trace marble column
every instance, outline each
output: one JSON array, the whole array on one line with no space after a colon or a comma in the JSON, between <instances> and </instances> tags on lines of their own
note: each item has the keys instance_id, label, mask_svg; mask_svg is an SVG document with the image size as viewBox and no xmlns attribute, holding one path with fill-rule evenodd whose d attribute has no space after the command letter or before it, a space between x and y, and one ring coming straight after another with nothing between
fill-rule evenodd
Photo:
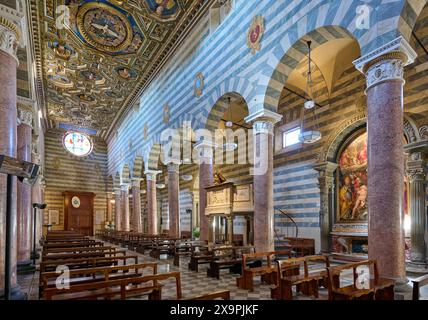
<instances>
[{"instance_id":1,"label":"marble column","mask_svg":"<svg viewBox=\"0 0 428 320\"><path fill-rule=\"evenodd\" d=\"M321 253L329 253L331 250L330 235L333 218L332 213L334 202L334 174L338 166L336 163L328 162L319 163L314 166L314 169L319 172L318 180L320 191L320 217L321 239Z\"/></svg>"},{"instance_id":2,"label":"marble column","mask_svg":"<svg viewBox=\"0 0 428 320\"><path fill-rule=\"evenodd\" d=\"M203 241L212 241L212 237L209 237L209 232L212 231L212 223L213 222L209 223L205 214L205 210L207 205L207 192L205 188L214 185L213 166L213 151L216 145L213 143L205 140L196 144L194 148L197 150L199 157L199 212L200 234L200 239Z\"/></svg>"},{"instance_id":3,"label":"marble column","mask_svg":"<svg viewBox=\"0 0 428 320\"><path fill-rule=\"evenodd\" d=\"M233 236L234 232L233 227L234 218L233 215L229 215L231 216L227 216L227 232L228 232L227 236L227 240L229 244L233 244Z\"/></svg>"},{"instance_id":4,"label":"marble column","mask_svg":"<svg viewBox=\"0 0 428 320\"><path fill-rule=\"evenodd\" d=\"M18 59L16 54L20 35L19 27L13 21L8 20L7 13L0 12L0 98L0 153L15 158L17 155L17 127L16 123L17 115L17 73ZM0 174L0 278L0 296L3 295L5 274L5 245L6 223L6 194L7 178L4 174ZM9 249L11 253L11 268L10 272L11 288L13 292L17 287L17 219L16 196L17 192L16 177L14 179L12 195L11 236L11 246Z\"/></svg>"},{"instance_id":5,"label":"marble column","mask_svg":"<svg viewBox=\"0 0 428 320\"><path fill-rule=\"evenodd\" d=\"M113 212L112 214L113 205L112 207L113 194L109 192L108 192L106 196L107 200L107 214L106 218L108 223L111 223L112 221Z\"/></svg>"},{"instance_id":6,"label":"marble column","mask_svg":"<svg viewBox=\"0 0 428 320\"><path fill-rule=\"evenodd\" d=\"M405 146L405 151L410 155L406 165L406 170L410 185L410 209L411 227L410 231L411 239L411 263L418 265L426 265L427 261L427 247L426 238L428 234L427 227L426 198L426 184L427 172L426 168L427 164L426 160L426 156L428 152L428 141L424 141L412 143Z\"/></svg>"},{"instance_id":7,"label":"marble column","mask_svg":"<svg viewBox=\"0 0 428 320\"><path fill-rule=\"evenodd\" d=\"M115 230L120 231L122 230L122 220L121 197L121 191L120 189L116 189L114 192L115 198Z\"/></svg>"},{"instance_id":8,"label":"marble column","mask_svg":"<svg viewBox=\"0 0 428 320\"><path fill-rule=\"evenodd\" d=\"M403 147L403 102L404 66L414 61L416 54L407 42L401 37L355 61L356 67L366 75L367 83L367 101L368 117L367 121L368 141L368 211L369 215L368 230L368 244L369 258L377 261L380 276L396 279L398 285L407 283L405 265L405 247L402 211L403 203L404 152Z\"/></svg>"},{"instance_id":9,"label":"marble column","mask_svg":"<svg viewBox=\"0 0 428 320\"><path fill-rule=\"evenodd\" d=\"M168 177L168 192L169 214L169 236L175 238L180 237L180 218L179 195L179 163L167 163Z\"/></svg>"},{"instance_id":10,"label":"marble column","mask_svg":"<svg viewBox=\"0 0 428 320\"><path fill-rule=\"evenodd\" d=\"M132 203L133 213L132 230L135 232L142 233L143 231L142 225L141 204L140 186L141 182L142 179L132 179L132 185L131 189L132 195Z\"/></svg>"},{"instance_id":11,"label":"marble column","mask_svg":"<svg viewBox=\"0 0 428 320\"><path fill-rule=\"evenodd\" d=\"M17 233L18 239L17 258L18 268L30 265L31 263L30 257L31 247L32 221L31 186L21 182L17 182L17 224L18 228ZM18 112L17 143L17 159L24 161L31 162L32 127L33 114L31 110L20 108Z\"/></svg>"},{"instance_id":12,"label":"marble column","mask_svg":"<svg viewBox=\"0 0 428 320\"><path fill-rule=\"evenodd\" d=\"M263 109L245 118L246 122L253 124L253 162L254 166L251 171L253 175L254 187L254 244L257 252L265 252L274 250L274 217L273 194L273 134L274 124L281 120L283 116L268 110Z\"/></svg>"},{"instance_id":13,"label":"marble column","mask_svg":"<svg viewBox=\"0 0 428 320\"><path fill-rule=\"evenodd\" d=\"M130 231L130 216L129 195L129 185L127 184L123 184L125 185L121 185L121 204L122 216L121 220L122 224L121 229L123 231Z\"/></svg>"},{"instance_id":14,"label":"marble column","mask_svg":"<svg viewBox=\"0 0 428 320\"><path fill-rule=\"evenodd\" d=\"M158 235L159 231L158 230L158 225L157 202L157 197L156 178L157 174L161 173L161 171L153 170L148 170L145 172L147 183L147 201L148 223L148 233L151 235Z\"/></svg>"}]
</instances>

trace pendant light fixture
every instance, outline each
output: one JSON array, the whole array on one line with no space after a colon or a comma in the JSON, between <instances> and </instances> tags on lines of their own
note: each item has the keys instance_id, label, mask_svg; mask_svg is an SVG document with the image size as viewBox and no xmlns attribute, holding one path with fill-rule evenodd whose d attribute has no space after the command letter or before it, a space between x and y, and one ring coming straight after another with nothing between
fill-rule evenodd
<instances>
[{"instance_id":1,"label":"pendant light fixture","mask_svg":"<svg viewBox=\"0 0 428 320\"><path fill-rule=\"evenodd\" d=\"M312 70L311 66L312 62L311 53L311 41L307 41L308 51L308 68L306 88L306 92L309 98L305 101L303 110L302 111L301 132L299 136L300 141L305 144L312 144L320 140L322 136L319 130L318 119L316 109L316 104L313 99L312 86ZM313 117L315 124L314 130L305 130L304 128L305 110L313 111Z\"/></svg>"},{"instance_id":2,"label":"pendant light fixture","mask_svg":"<svg viewBox=\"0 0 428 320\"><path fill-rule=\"evenodd\" d=\"M228 102L229 118L225 123L226 128L232 129L233 125L232 116L232 112L231 99L232 98L228 97ZM226 142L223 146L223 149L226 151L233 151L237 149L238 145L234 142L230 142L226 140Z\"/></svg>"}]
</instances>

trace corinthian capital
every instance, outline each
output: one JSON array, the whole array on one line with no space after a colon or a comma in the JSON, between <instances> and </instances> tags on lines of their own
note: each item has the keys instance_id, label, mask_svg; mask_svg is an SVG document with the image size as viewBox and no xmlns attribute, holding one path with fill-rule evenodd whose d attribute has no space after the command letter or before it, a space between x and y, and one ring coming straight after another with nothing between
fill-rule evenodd
<instances>
[{"instance_id":1,"label":"corinthian capital","mask_svg":"<svg viewBox=\"0 0 428 320\"><path fill-rule=\"evenodd\" d=\"M392 41L365 55L354 61L354 64L359 71L366 75L367 85L367 90L379 83L390 80L399 80L404 82L404 73L403 68L407 65L413 63L416 58L417 54L406 40L400 36Z\"/></svg>"},{"instance_id":2,"label":"corinthian capital","mask_svg":"<svg viewBox=\"0 0 428 320\"><path fill-rule=\"evenodd\" d=\"M18 108L17 112L18 118L18 123L20 124L24 124L29 126L32 127L33 113L32 111L24 109Z\"/></svg>"},{"instance_id":3,"label":"corinthian capital","mask_svg":"<svg viewBox=\"0 0 428 320\"><path fill-rule=\"evenodd\" d=\"M0 4L0 50L10 55L15 58L18 63L17 50L19 45L22 38L21 33L22 35L21 26L23 17L20 13L15 10Z\"/></svg>"}]
</instances>

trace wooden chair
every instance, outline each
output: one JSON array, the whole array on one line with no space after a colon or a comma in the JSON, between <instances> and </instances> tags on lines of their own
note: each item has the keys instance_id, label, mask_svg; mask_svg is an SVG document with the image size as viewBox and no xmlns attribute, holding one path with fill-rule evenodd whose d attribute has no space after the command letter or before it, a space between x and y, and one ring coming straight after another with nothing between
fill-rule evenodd
<instances>
[{"instance_id":1,"label":"wooden chair","mask_svg":"<svg viewBox=\"0 0 428 320\"><path fill-rule=\"evenodd\" d=\"M379 277L376 261L372 260L368 260L339 266L327 268L328 278L328 282L329 300L394 300L394 282L392 279L382 278ZM352 284L342 287L340 285L340 274L347 270L352 270L352 274L353 280ZM370 273L363 276L362 272L367 269ZM358 270L361 267L366 267L366 269ZM357 271L361 271L360 275Z\"/></svg>"}]
</instances>

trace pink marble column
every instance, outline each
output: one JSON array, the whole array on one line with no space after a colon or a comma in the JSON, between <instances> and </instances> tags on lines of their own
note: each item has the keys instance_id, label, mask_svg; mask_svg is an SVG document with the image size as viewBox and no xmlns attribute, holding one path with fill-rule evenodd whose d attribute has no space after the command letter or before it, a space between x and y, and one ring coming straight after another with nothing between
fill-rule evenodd
<instances>
[{"instance_id":1,"label":"pink marble column","mask_svg":"<svg viewBox=\"0 0 428 320\"><path fill-rule=\"evenodd\" d=\"M145 172L147 180L147 200L148 222L148 231L150 235L158 235L158 225L157 204L157 198L156 193L157 195L156 180L156 176L161 171L149 170Z\"/></svg>"},{"instance_id":2,"label":"pink marble column","mask_svg":"<svg viewBox=\"0 0 428 320\"><path fill-rule=\"evenodd\" d=\"M16 123L17 112L16 109L16 76L17 60L11 53L5 52L0 42L0 136L0 154L4 154L12 157L16 157L17 132ZM0 173L0 294L1 296L4 288L5 241L6 223L6 176ZM11 262L12 267L11 274L11 284L12 288L17 287L16 269L17 261L17 226L16 203L16 178L13 189L12 218L12 230L9 231L12 233L12 246L10 249L12 253ZM5 29L0 23L0 38L6 33Z\"/></svg>"},{"instance_id":3,"label":"pink marble column","mask_svg":"<svg viewBox=\"0 0 428 320\"><path fill-rule=\"evenodd\" d=\"M130 229L130 217L129 196L129 185L126 184L121 186L121 203L122 217L121 221L122 223L121 230L124 231L129 231Z\"/></svg>"},{"instance_id":4,"label":"pink marble column","mask_svg":"<svg viewBox=\"0 0 428 320\"><path fill-rule=\"evenodd\" d=\"M143 232L142 226L141 205L141 200L140 187L141 179L133 179L132 182L132 186L131 190L132 194L132 200L133 216L132 227L131 229L136 232L141 233Z\"/></svg>"},{"instance_id":5,"label":"pink marble column","mask_svg":"<svg viewBox=\"0 0 428 320\"><path fill-rule=\"evenodd\" d=\"M372 59L371 54L356 61L357 68L362 65L360 69L367 76L367 98L368 118L367 122L368 138L368 198L369 228L368 243L369 258L377 261L380 276L396 279L400 283L406 283L404 230L403 225L403 188L404 166L403 131L403 69L405 65L414 59L415 54L409 45L400 37L392 43L376 51L376 58Z\"/></svg>"},{"instance_id":6,"label":"pink marble column","mask_svg":"<svg viewBox=\"0 0 428 320\"><path fill-rule=\"evenodd\" d=\"M261 112L251 115L246 118L246 122L253 123L253 162L254 166L251 171L253 175L254 186L254 244L257 252L265 252L274 250L274 217L273 194L273 132L274 124L280 120L283 116L267 110L262 110Z\"/></svg>"},{"instance_id":7,"label":"pink marble column","mask_svg":"<svg viewBox=\"0 0 428 320\"><path fill-rule=\"evenodd\" d=\"M122 190L118 189L116 190L115 191L115 230L120 231L122 230L122 218L121 199L121 191Z\"/></svg>"},{"instance_id":8,"label":"pink marble column","mask_svg":"<svg viewBox=\"0 0 428 320\"><path fill-rule=\"evenodd\" d=\"M17 260L18 266L30 265L31 263L30 259L32 226L31 186L21 182L17 182L17 224L18 228L17 233L18 237ZM33 115L31 110L18 109L18 119L19 123L17 130L17 158L20 160L31 162L32 125L32 121Z\"/></svg>"},{"instance_id":9,"label":"pink marble column","mask_svg":"<svg viewBox=\"0 0 428 320\"><path fill-rule=\"evenodd\" d=\"M170 163L167 165L168 169L168 191L169 213L169 233L170 237L178 238L180 235L180 223L179 216L180 218L179 197L179 164Z\"/></svg>"},{"instance_id":10,"label":"pink marble column","mask_svg":"<svg viewBox=\"0 0 428 320\"><path fill-rule=\"evenodd\" d=\"M112 212L113 208L112 203L113 198L113 194L109 192L106 196L107 206L107 217L106 215L107 222L111 223L113 214Z\"/></svg>"},{"instance_id":11,"label":"pink marble column","mask_svg":"<svg viewBox=\"0 0 428 320\"><path fill-rule=\"evenodd\" d=\"M4 40L0 42L0 141L0 153L13 157L17 157L17 76L16 78L18 61L16 55L18 35L0 21L0 39ZM0 274L0 296L3 294L5 273L5 254L6 210L6 192L7 179L4 174L0 174ZM11 232L11 263L11 273L10 275L12 290L17 288L17 235L16 180L15 178L13 189L12 211L11 222L12 227Z\"/></svg>"},{"instance_id":12,"label":"pink marble column","mask_svg":"<svg viewBox=\"0 0 428 320\"><path fill-rule=\"evenodd\" d=\"M205 213L205 211L207 204L207 192L205 188L214 185L213 166L213 150L215 146L212 142L203 141L194 146L198 152L199 156L199 207L200 239L204 241L212 241L212 237L210 237L210 232L212 232L212 221L209 222Z\"/></svg>"}]
</instances>

